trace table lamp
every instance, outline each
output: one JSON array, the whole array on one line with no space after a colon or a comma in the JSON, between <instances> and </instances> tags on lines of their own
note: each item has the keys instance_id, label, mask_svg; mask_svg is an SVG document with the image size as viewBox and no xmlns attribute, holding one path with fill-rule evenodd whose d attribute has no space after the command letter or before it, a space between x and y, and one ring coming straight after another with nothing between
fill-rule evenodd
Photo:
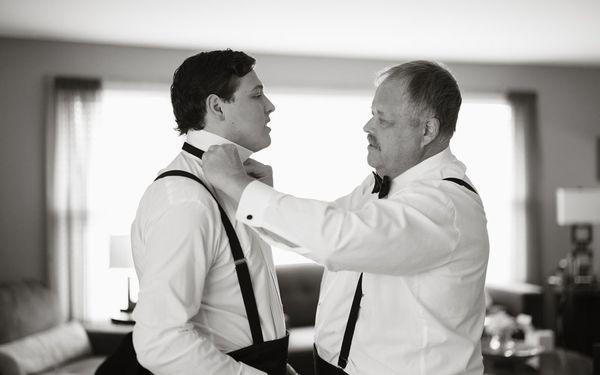
<instances>
[{"instance_id":1,"label":"table lamp","mask_svg":"<svg viewBox=\"0 0 600 375\"><path fill-rule=\"evenodd\" d=\"M568 256L567 275L568 281L577 284L592 284L596 281L593 273L592 252L589 247L592 241L593 235L592 225L600 224L600 188L559 188L556 195L557 199L557 223L562 226L571 225L571 238L574 248Z\"/></svg>"},{"instance_id":2,"label":"table lamp","mask_svg":"<svg viewBox=\"0 0 600 375\"><path fill-rule=\"evenodd\" d=\"M109 267L112 269L125 269L130 270L134 267L132 256L130 239L129 235L114 235L110 237L110 256ZM131 277L129 274L127 278L128 304L126 309L121 309L121 314L117 317L110 318L115 323L133 324L134 322L131 316L136 303L132 301L131 295Z\"/></svg>"}]
</instances>

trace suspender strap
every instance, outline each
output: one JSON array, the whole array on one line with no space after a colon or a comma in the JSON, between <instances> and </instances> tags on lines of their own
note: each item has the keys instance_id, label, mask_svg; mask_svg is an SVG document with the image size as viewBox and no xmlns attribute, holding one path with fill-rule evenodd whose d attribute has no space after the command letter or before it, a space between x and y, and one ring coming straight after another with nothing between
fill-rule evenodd
<instances>
[{"instance_id":1,"label":"suspender strap","mask_svg":"<svg viewBox=\"0 0 600 375\"><path fill-rule=\"evenodd\" d=\"M236 272L241 291L244 304L250 327L250 329L254 344L264 343L257 306L247 263L245 258L238 238L233 227L224 210L219 203L216 198L200 178L188 172L179 170L171 170L160 174L155 180L170 176L178 176L192 179L203 185L216 202L219 209L222 222L229 240L231 250L234 260Z\"/></svg>"},{"instance_id":2,"label":"suspender strap","mask_svg":"<svg viewBox=\"0 0 600 375\"><path fill-rule=\"evenodd\" d=\"M449 177L451 178L445 178L444 180L452 182L462 186L466 188L476 194L478 194L476 190L469 184L463 180L461 179L455 178Z\"/></svg>"},{"instance_id":3,"label":"suspender strap","mask_svg":"<svg viewBox=\"0 0 600 375\"><path fill-rule=\"evenodd\" d=\"M362 297L362 283L363 273L361 273L358 282L351 307L350 312L345 331L343 339L340 353L338 362L338 366L342 368L346 367L348 360L349 353L355 328L359 313L360 302Z\"/></svg>"}]
</instances>

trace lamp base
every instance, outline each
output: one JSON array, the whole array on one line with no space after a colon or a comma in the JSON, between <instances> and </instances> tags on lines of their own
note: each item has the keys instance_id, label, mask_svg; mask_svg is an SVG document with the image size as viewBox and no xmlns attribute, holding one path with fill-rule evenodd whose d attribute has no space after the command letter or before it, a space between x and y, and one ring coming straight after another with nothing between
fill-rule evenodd
<instances>
[{"instance_id":1,"label":"lamp base","mask_svg":"<svg viewBox=\"0 0 600 375\"><path fill-rule=\"evenodd\" d=\"M131 277L127 277L127 293L128 291L127 308L125 309L120 309L120 312L112 316L111 317L111 323L117 324L134 325L135 321L132 314L136 305L136 303L132 301L131 296L132 296L131 289Z\"/></svg>"},{"instance_id":2,"label":"lamp base","mask_svg":"<svg viewBox=\"0 0 600 375\"><path fill-rule=\"evenodd\" d=\"M131 314L136 306L136 302L133 302L131 296L132 298L131 287L131 277L128 276L127 281L128 304L126 309L121 309L120 311L124 313L128 313Z\"/></svg>"},{"instance_id":3,"label":"lamp base","mask_svg":"<svg viewBox=\"0 0 600 375\"><path fill-rule=\"evenodd\" d=\"M591 250L585 246L582 246L577 248L568 255L568 275L571 283L578 285L590 285L595 284L596 280L593 270L593 256Z\"/></svg>"},{"instance_id":4,"label":"lamp base","mask_svg":"<svg viewBox=\"0 0 600 375\"><path fill-rule=\"evenodd\" d=\"M116 314L111 317L111 322L115 324L126 325L133 325L135 324L135 320L134 320L131 312L125 312L121 310L122 311Z\"/></svg>"}]
</instances>

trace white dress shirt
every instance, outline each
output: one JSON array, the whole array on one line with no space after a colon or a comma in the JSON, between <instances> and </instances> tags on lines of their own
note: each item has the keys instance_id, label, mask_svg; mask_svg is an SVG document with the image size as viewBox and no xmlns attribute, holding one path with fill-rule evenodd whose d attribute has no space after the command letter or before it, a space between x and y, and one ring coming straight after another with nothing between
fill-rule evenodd
<instances>
[{"instance_id":1,"label":"white dress shirt","mask_svg":"<svg viewBox=\"0 0 600 375\"><path fill-rule=\"evenodd\" d=\"M225 353L252 345L252 338L228 240L216 203L204 187L195 181L184 177L167 177L152 183L142 197L131 231L133 257L140 286L138 302L134 314L136 322L133 334L134 346L140 363L155 374L263 374L263 372L236 361ZM264 340L269 341L285 336L285 322L270 247L249 228L235 220L235 206L232 200L216 195L235 229L248 265L259 314ZM183 150L164 170L182 170L190 172L204 181L201 159ZM190 131L187 135L187 142L204 151L212 144L232 143L207 131ZM251 152L238 146L239 155L245 159Z\"/></svg>"},{"instance_id":2,"label":"white dress shirt","mask_svg":"<svg viewBox=\"0 0 600 375\"><path fill-rule=\"evenodd\" d=\"M465 175L466 167L447 150L429 158L392 180L391 189L387 198L377 200L377 194L371 194L374 183L373 176L369 176L350 194L332 203L298 198L280 193L259 182L253 182L244 190L237 211L238 220L275 234L270 240L276 241L281 237L298 245L290 249L326 266L317 310L315 340L319 356L337 366L343 336L359 274L363 272L361 307L345 371L350 374L433 374L437 375L482 374L483 368L480 344L485 310L484 285L489 247L484 210L479 196L464 187L443 179L451 176L470 182Z\"/></svg>"}]
</instances>

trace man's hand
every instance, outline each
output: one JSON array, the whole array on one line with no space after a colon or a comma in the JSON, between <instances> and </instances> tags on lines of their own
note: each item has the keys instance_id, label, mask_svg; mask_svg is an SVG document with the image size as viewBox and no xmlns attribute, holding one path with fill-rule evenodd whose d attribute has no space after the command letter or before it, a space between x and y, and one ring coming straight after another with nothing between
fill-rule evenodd
<instances>
[{"instance_id":1,"label":"man's hand","mask_svg":"<svg viewBox=\"0 0 600 375\"><path fill-rule=\"evenodd\" d=\"M253 178L247 175L244 166L240 160L239 155L235 146L230 144L223 145L215 145L206 150L202 157L204 174L207 180L217 189L223 192L232 198L237 202L239 202L242 192L249 183L253 181Z\"/></svg>"},{"instance_id":2,"label":"man's hand","mask_svg":"<svg viewBox=\"0 0 600 375\"><path fill-rule=\"evenodd\" d=\"M248 175L266 184L271 187L273 187L273 172L271 166L263 164L253 159L247 159L244 163L245 170Z\"/></svg>"}]
</instances>

